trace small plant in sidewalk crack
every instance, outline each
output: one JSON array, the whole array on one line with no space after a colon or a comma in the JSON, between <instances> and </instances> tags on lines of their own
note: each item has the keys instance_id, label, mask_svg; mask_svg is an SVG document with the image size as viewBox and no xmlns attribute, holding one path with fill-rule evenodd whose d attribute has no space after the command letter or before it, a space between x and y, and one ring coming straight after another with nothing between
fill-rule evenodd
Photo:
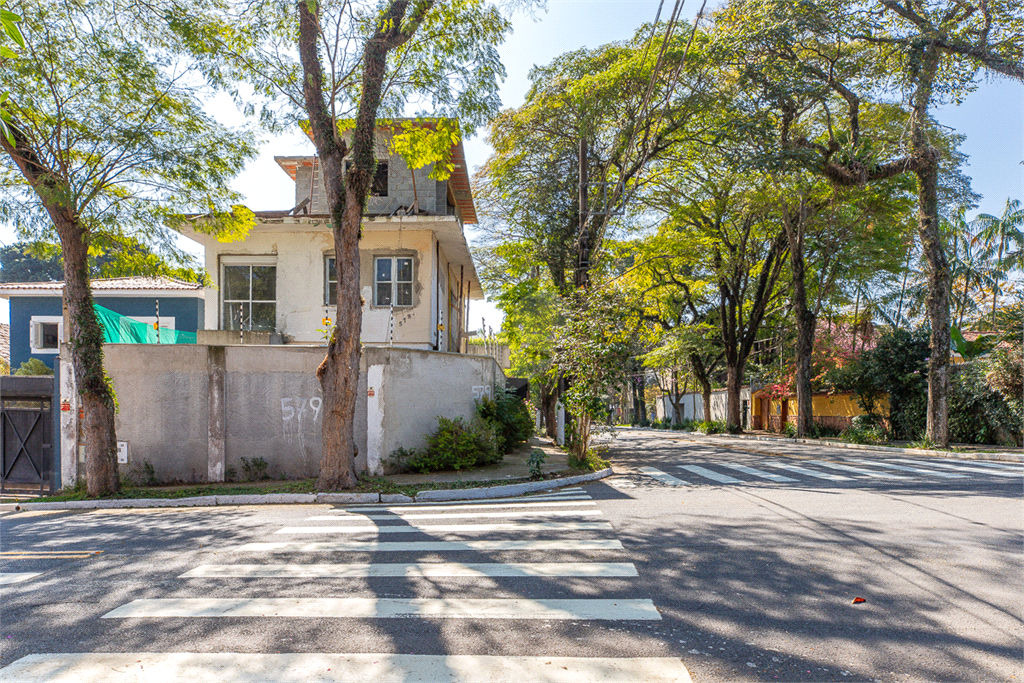
<instances>
[{"instance_id":1,"label":"small plant in sidewalk crack","mask_svg":"<svg viewBox=\"0 0 1024 683\"><path fill-rule=\"evenodd\" d=\"M533 449L527 463L529 467L531 479L540 479L543 475L542 466L546 459L544 452L540 449Z\"/></svg>"}]
</instances>

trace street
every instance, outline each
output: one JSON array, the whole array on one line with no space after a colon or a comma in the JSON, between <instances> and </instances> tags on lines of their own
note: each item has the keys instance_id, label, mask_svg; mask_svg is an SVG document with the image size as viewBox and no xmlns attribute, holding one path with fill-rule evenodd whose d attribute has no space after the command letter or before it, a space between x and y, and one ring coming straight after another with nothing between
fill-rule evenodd
<instances>
[{"instance_id":1,"label":"street","mask_svg":"<svg viewBox=\"0 0 1024 683\"><path fill-rule=\"evenodd\" d=\"M708 438L622 429L609 445L616 476L587 485L517 499L430 504L354 506L312 505L13 513L0 518L0 681L74 680L163 681L597 681L867 681L1022 681L1023 465Z\"/></svg>"}]
</instances>

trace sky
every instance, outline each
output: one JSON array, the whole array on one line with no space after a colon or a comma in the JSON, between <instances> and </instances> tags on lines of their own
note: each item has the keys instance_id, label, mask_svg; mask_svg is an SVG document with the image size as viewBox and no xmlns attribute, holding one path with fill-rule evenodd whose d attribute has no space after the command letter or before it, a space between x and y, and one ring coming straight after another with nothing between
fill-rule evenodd
<instances>
[{"instance_id":1,"label":"sky","mask_svg":"<svg viewBox=\"0 0 1024 683\"><path fill-rule=\"evenodd\" d=\"M516 107L522 103L529 86L528 72L535 65L545 65L558 55L584 47L593 48L609 42L630 38L643 23L653 21L658 8L658 0L548 0L546 10L530 15L521 14L513 17L513 33L499 49L507 76L500 93L503 107ZM1000 215L1008 198L1024 199L1024 85L1001 78L986 80L958 106L948 105L934 110L939 122L967 136L961 150L970 157L966 173L973 178L973 189L982 196L978 211ZM265 139L259 156L236 179L232 186L244 195L246 205L253 210L288 209L294 205L294 183L273 160L274 155L313 154L312 142L297 132ZM464 143L468 166L472 172L486 161L490 151L482 131ZM469 318L469 329L477 327L482 316L496 332L500 327L501 311L488 302L473 302ZM226 98L212 113L226 123L239 122L240 118ZM697 0L684 3L684 14L691 22L699 7ZM8 244L16 240L10 228L0 226L0 243ZM8 302L0 299L0 321L9 320ZM182 238L183 245L201 257L200 246ZM672 3L666 2L663 12L668 13Z\"/></svg>"}]
</instances>

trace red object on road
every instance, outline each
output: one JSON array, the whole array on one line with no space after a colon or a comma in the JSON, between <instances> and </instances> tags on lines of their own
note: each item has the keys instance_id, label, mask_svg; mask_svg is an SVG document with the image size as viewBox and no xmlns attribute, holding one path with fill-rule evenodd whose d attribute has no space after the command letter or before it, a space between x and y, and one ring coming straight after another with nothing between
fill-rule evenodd
<instances>
[{"instance_id":1,"label":"red object on road","mask_svg":"<svg viewBox=\"0 0 1024 683\"><path fill-rule=\"evenodd\" d=\"M866 602L865 598L859 597L855 597L852 601L853 604L857 604Z\"/></svg>"}]
</instances>

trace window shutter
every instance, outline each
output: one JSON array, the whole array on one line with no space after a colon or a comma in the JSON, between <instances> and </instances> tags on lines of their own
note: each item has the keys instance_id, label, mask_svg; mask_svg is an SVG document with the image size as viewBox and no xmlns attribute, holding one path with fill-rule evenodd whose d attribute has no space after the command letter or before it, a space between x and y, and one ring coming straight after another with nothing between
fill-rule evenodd
<instances>
[{"instance_id":1,"label":"window shutter","mask_svg":"<svg viewBox=\"0 0 1024 683\"><path fill-rule=\"evenodd\" d=\"M39 322L32 320L34 321L30 321L30 344L33 350L41 348L42 339L41 338L41 330L42 326Z\"/></svg>"}]
</instances>

